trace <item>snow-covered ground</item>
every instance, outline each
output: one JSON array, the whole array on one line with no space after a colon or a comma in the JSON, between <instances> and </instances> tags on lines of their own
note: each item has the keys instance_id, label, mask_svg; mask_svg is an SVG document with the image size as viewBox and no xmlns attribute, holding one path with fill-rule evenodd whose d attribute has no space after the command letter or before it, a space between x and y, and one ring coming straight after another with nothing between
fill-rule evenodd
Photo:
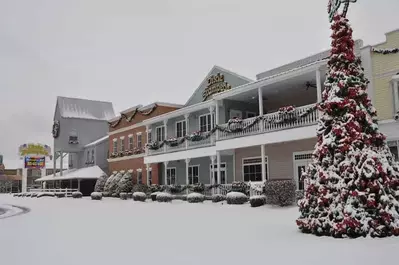
<instances>
[{"instance_id":1,"label":"snow-covered ground","mask_svg":"<svg viewBox=\"0 0 399 265\"><path fill-rule=\"evenodd\" d=\"M268 207L252 208L248 205L233 206L210 203L195 204L179 201L168 203L123 201L118 199L106 198L101 201L92 201L88 198L79 199L61 198L14 198L8 195L0 195L0 204L20 205L32 209L29 213L0 220L0 264L65 265L93 264L97 265L124 264L169 264L173 265L184 264L188 265L225 264L277 264L281 265L320 264L327 265L334 264L396 264L398 260L399 238L377 239L344 239L320 238L299 233L294 222L299 213L296 207L286 208Z\"/></svg>"}]
</instances>

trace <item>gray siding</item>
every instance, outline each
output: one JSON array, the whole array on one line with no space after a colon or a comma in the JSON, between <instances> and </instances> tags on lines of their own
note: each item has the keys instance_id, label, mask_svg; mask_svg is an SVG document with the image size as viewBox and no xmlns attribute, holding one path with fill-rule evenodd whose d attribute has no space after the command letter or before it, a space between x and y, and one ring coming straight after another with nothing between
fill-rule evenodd
<instances>
[{"instance_id":1,"label":"gray siding","mask_svg":"<svg viewBox=\"0 0 399 265\"><path fill-rule=\"evenodd\" d=\"M256 101L251 103L249 102L236 101L228 100L224 100L223 104L224 108L223 115L224 113L223 122L223 123L227 122L230 118L230 110L234 110L241 111L242 113L242 118L245 119L247 118L247 112L253 112L257 114L258 116L259 112L258 100L256 98Z\"/></svg>"},{"instance_id":2,"label":"gray siding","mask_svg":"<svg viewBox=\"0 0 399 265\"><path fill-rule=\"evenodd\" d=\"M77 157L77 164L73 164L75 168L80 168L88 166L86 163L87 161L87 152L89 152L89 161L91 161L91 158L92 150L94 150L94 154L95 156L94 161L94 165L96 165L100 167L104 172L108 172L108 164L107 160L108 154L108 144L109 144L108 140L104 140L106 141L101 142L94 146L91 146L86 148L85 147L83 151L72 155L76 157Z\"/></svg>"},{"instance_id":3,"label":"gray siding","mask_svg":"<svg viewBox=\"0 0 399 265\"><path fill-rule=\"evenodd\" d=\"M269 179L283 179L290 178L294 177L293 166L293 152L308 151L313 151L316 143L316 138L288 142L284 143L272 144L265 146L265 153L268 158L268 165ZM260 157L261 153L260 146L254 146L256 147L251 147L239 149L235 149L236 165L236 180L241 181L243 180L242 166L242 162L243 158L254 157Z\"/></svg>"}]
</instances>

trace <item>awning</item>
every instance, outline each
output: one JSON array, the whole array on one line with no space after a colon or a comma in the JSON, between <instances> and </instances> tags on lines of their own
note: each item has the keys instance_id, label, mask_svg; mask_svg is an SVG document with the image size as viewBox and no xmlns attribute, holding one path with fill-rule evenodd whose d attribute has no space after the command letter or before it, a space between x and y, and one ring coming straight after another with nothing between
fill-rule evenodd
<instances>
[{"instance_id":1,"label":"awning","mask_svg":"<svg viewBox=\"0 0 399 265\"><path fill-rule=\"evenodd\" d=\"M95 166L88 167L84 168L71 170L63 172L63 176L59 176L59 174L58 173L55 177L52 175L48 175L35 180L37 182L47 181L68 180L79 179L83 180L88 179L97 179L107 174L99 167L95 165Z\"/></svg>"}]
</instances>

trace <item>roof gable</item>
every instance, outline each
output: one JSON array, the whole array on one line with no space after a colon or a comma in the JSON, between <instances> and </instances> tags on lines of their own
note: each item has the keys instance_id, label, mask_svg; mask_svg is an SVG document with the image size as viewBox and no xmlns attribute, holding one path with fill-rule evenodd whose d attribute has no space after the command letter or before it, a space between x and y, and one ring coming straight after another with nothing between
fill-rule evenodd
<instances>
[{"instance_id":1,"label":"roof gable","mask_svg":"<svg viewBox=\"0 0 399 265\"><path fill-rule=\"evenodd\" d=\"M213 94L212 91L208 91L209 93L203 92L208 88L213 89L209 86L214 86L215 90L213 91L216 93L221 92L224 90L233 89L244 84L249 83L254 81L250 79L215 65L206 76L199 86L194 92L184 106L188 106L192 105L211 99ZM208 97L204 96L205 93Z\"/></svg>"}]
</instances>

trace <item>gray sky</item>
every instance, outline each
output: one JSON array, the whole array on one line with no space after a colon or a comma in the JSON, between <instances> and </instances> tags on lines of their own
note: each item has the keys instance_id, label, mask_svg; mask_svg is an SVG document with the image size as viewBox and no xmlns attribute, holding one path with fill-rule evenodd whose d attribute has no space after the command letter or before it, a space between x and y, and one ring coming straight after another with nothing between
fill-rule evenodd
<instances>
[{"instance_id":1,"label":"gray sky","mask_svg":"<svg viewBox=\"0 0 399 265\"><path fill-rule=\"evenodd\" d=\"M112 101L116 112L138 104L147 104L156 101L184 103L198 86L212 66L216 64L245 76L252 78L258 73L329 48L330 42L329 38L330 32L326 8L328 0L284 0L276 1L252 0L90 0L0 0L0 152L8 159L14 159L19 145L26 142L39 142L52 145L51 128L57 95ZM398 18L399 0L360 0L351 6L348 16L354 28L355 38L362 38L367 45L385 41L384 33L399 28Z\"/></svg>"}]
</instances>

